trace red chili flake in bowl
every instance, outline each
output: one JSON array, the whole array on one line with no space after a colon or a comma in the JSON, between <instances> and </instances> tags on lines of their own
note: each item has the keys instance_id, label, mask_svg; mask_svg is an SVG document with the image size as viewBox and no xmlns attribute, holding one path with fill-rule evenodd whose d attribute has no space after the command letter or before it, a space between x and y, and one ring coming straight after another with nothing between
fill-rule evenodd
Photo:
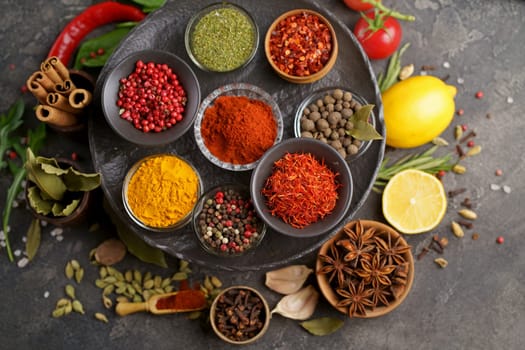
<instances>
[{"instance_id":1,"label":"red chili flake in bowl","mask_svg":"<svg viewBox=\"0 0 525 350\"><path fill-rule=\"evenodd\" d=\"M151 62L146 63L141 60L137 61L135 70L127 77L120 80L120 87L118 95L117 105L120 109L120 117L132 123L136 128L145 132L153 131L158 132L168 129L183 119L183 114L187 100L186 93L177 76L168 65Z\"/></svg>"},{"instance_id":2,"label":"red chili flake in bowl","mask_svg":"<svg viewBox=\"0 0 525 350\"><path fill-rule=\"evenodd\" d=\"M321 70L329 60L332 50L333 43L331 33L329 27L317 15L306 12L302 12L299 14L289 16L279 22L271 34L269 46L271 58L280 70L285 73L294 76L309 76Z\"/></svg>"}]
</instances>

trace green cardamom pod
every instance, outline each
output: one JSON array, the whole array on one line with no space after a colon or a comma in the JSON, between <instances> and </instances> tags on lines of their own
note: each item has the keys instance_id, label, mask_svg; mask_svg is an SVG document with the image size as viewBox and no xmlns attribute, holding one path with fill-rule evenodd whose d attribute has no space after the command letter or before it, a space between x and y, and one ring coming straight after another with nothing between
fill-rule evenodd
<instances>
[{"instance_id":1,"label":"green cardamom pod","mask_svg":"<svg viewBox=\"0 0 525 350\"><path fill-rule=\"evenodd\" d=\"M110 322L109 321L105 314L100 313L95 313L94 316L96 319L102 322L106 323Z\"/></svg>"},{"instance_id":2,"label":"green cardamom pod","mask_svg":"<svg viewBox=\"0 0 525 350\"><path fill-rule=\"evenodd\" d=\"M66 298L62 298L58 300L56 304L56 308L61 308L65 306L69 303L70 303L70 300Z\"/></svg>"},{"instance_id":3,"label":"green cardamom pod","mask_svg":"<svg viewBox=\"0 0 525 350\"><path fill-rule=\"evenodd\" d=\"M210 281L215 288L221 288L222 286L222 282L215 276L211 276Z\"/></svg>"},{"instance_id":4,"label":"green cardamom pod","mask_svg":"<svg viewBox=\"0 0 525 350\"><path fill-rule=\"evenodd\" d=\"M64 308L59 308L55 309L52 313L52 317L57 318L64 316Z\"/></svg>"},{"instance_id":5,"label":"green cardamom pod","mask_svg":"<svg viewBox=\"0 0 525 350\"><path fill-rule=\"evenodd\" d=\"M75 279L77 283L81 283L82 280L84 275L84 270L83 268L79 268L79 269L75 271Z\"/></svg>"},{"instance_id":6,"label":"green cardamom pod","mask_svg":"<svg viewBox=\"0 0 525 350\"><path fill-rule=\"evenodd\" d=\"M188 279L188 276L186 272L177 272L172 276L172 280L175 281L180 281Z\"/></svg>"},{"instance_id":7,"label":"green cardamom pod","mask_svg":"<svg viewBox=\"0 0 525 350\"><path fill-rule=\"evenodd\" d=\"M124 285L122 286L117 288L115 291L116 294L124 294L126 291L126 286Z\"/></svg>"},{"instance_id":8,"label":"green cardamom pod","mask_svg":"<svg viewBox=\"0 0 525 350\"><path fill-rule=\"evenodd\" d=\"M134 296L136 293L136 291L131 284L129 284L125 287L127 288L127 292L132 296Z\"/></svg>"},{"instance_id":9,"label":"green cardamom pod","mask_svg":"<svg viewBox=\"0 0 525 350\"><path fill-rule=\"evenodd\" d=\"M173 292L174 288L173 286L169 285L163 288L163 289L165 293L169 293Z\"/></svg>"},{"instance_id":10,"label":"green cardamom pod","mask_svg":"<svg viewBox=\"0 0 525 350\"><path fill-rule=\"evenodd\" d=\"M127 270L129 271L126 271L124 277L125 277L125 281L127 282L131 282L133 279L133 272L131 270Z\"/></svg>"},{"instance_id":11,"label":"green cardamom pod","mask_svg":"<svg viewBox=\"0 0 525 350\"><path fill-rule=\"evenodd\" d=\"M70 297L72 299L76 299L75 294L75 288L71 285L69 284L65 286L65 291L66 295Z\"/></svg>"},{"instance_id":12,"label":"green cardamom pod","mask_svg":"<svg viewBox=\"0 0 525 350\"><path fill-rule=\"evenodd\" d=\"M142 283L142 275L140 271L136 270L134 270L133 273L133 277L134 281L135 281L140 284Z\"/></svg>"},{"instance_id":13,"label":"green cardamom pod","mask_svg":"<svg viewBox=\"0 0 525 350\"><path fill-rule=\"evenodd\" d=\"M72 312L72 303L69 299L68 302L64 307L64 314L68 314Z\"/></svg>"},{"instance_id":14,"label":"green cardamom pod","mask_svg":"<svg viewBox=\"0 0 525 350\"><path fill-rule=\"evenodd\" d=\"M82 303L78 300L74 300L72 303L73 312L74 311L78 313L82 314L86 313L85 312L83 308L83 307Z\"/></svg>"},{"instance_id":15,"label":"green cardamom pod","mask_svg":"<svg viewBox=\"0 0 525 350\"><path fill-rule=\"evenodd\" d=\"M163 288L164 288L171 284L171 280L170 278L166 278L162 280L160 287Z\"/></svg>"},{"instance_id":16,"label":"green cardamom pod","mask_svg":"<svg viewBox=\"0 0 525 350\"><path fill-rule=\"evenodd\" d=\"M105 283L112 284L117 282L117 278L114 276L110 276L112 275L108 276L103 279Z\"/></svg>"},{"instance_id":17,"label":"green cardamom pod","mask_svg":"<svg viewBox=\"0 0 525 350\"><path fill-rule=\"evenodd\" d=\"M71 264L74 270L77 270L81 268L80 264L79 263L76 259L74 259L70 261Z\"/></svg>"},{"instance_id":18,"label":"green cardamom pod","mask_svg":"<svg viewBox=\"0 0 525 350\"><path fill-rule=\"evenodd\" d=\"M131 284L136 291L137 293L142 294L142 289L143 291L142 287L139 282L135 281L134 280Z\"/></svg>"},{"instance_id":19,"label":"green cardamom pod","mask_svg":"<svg viewBox=\"0 0 525 350\"><path fill-rule=\"evenodd\" d=\"M143 281L146 281L152 279L152 275L151 272L148 271L148 273L147 271L143 278Z\"/></svg>"},{"instance_id":20,"label":"green cardamom pod","mask_svg":"<svg viewBox=\"0 0 525 350\"><path fill-rule=\"evenodd\" d=\"M136 303L141 302L143 301L142 297L138 294L136 294L134 295L132 300Z\"/></svg>"},{"instance_id":21,"label":"green cardamom pod","mask_svg":"<svg viewBox=\"0 0 525 350\"><path fill-rule=\"evenodd\" d=\"M200 311L192 311L194 312L190 312L187 316L188 319L191 320L195 320L199 318L202 314L202 312Z\"/></svg>"},{"instance_id":22,"label":"green cardamom pod","mask_svg":"<svg viewBox=\"0 0 525 350\"><path fill-rule=\"evenodd\" d=\"M74 274L74 269L70 261L66 265L65 270L65 274L67 278L68 279L69 279L73 278Z\"/></svg>"},{"instance_id":23,"label":"green cardamom pod","mask_svg":"<svg viewBox=\"0 0 525 350\"><path fill-rule=\"evenodd\" d=\"M97 279L96 281L95 279L95 284L98 288L102 288L101 289L106 287L107 285L108 287L108 283L101 279Z\"/></svg>"},{"instance_id":24,"label":"green cardamom pod","mask_svg":"<svg viewBox=\"0 0 525 350\"><path fill-rule=\"evenodd\" d=\"M145 301L149 300L150 296L151 298L152 292L151 294L150 290L144 290L142 294L142 296L144 300Z\"/></svg>"},{"instance_id":25,"label":"green cardamom pod","mask_svg":"<svg viewBox=\"0 0 525 350\"><path fill-rule=\"evenodd\" d=\"M156 288L160 288L161 286L162 281L162 277L158 275L156 275L153 280L154 280L154 287Z\"/></svg>"},{"instance_id":26,"label":"green cardamom pod","mask_svg":"<svg viewBox=\"0 0 525 350\"><path fill-rule=\"evenodd\" d=\"M105 308L109 309L111 308L113 304L112 300L108 297L104 295L102 297L102 301Z\"/></svg>"},{"instance_id":27,"label":"green cardamom pod","mask_svg":"<svg viewBox=\"0 0 525 350\"><path fill-rule=\"evenodd\" d=\"M105 266L101 266L103 267L100 267L99 271L99 275L101 279L103 279L108 276L108 272L106 267Z\"/></svg>"},{"instance_id":28,"label":"green cardamom pod","mask_svg":"<svg viewBox=\"0 0 525 350\"><path fill-rule=\"evenodd\" d=\"M144 289L150 289L154 287L154 282L151 278L150 280L146 280L143 285Z\"/></svg>"},{"instance_id":29,"label":"green cardamom pod","mask_svg":"<svg viewBox=\"0 0 525 350\"><path fill-rule=\"evenodd\" d=\"M107 285L103 290L103 295L106 296L110 295L115 290L115 286L113 285Z\"/></svg>"}]
</instances>

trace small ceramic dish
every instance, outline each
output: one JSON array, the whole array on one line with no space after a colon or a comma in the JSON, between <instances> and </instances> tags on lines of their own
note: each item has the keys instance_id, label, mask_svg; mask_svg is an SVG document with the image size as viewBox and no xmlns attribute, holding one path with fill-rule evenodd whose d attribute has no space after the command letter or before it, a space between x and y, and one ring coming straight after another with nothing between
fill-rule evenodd
<instances>
[{"instance_id":1,"label":"small ceramic dish","mask_svg":"<svg viewBox=\"0 0 525 350\"><path fill-rule=\"evenodd\" d=\"M200 85L196 76L188 64L183 60L177 56L169 52L156 50L145 50L132 53L121 61L107 76L102 86L101 99L102 108L105 118L112 129L120 136L130 142L145 146L156 146L165 145L175 141L186 133L192 125L201 99ZM182 120L177 121L174 125L159 132L150 131L145 132L136 128L132 122L121 117L122 110L117 104L119 96L120 84L120 80L127 77L135 70L136 64L140 59L145 63L152 62L158 64L166 64L177 76L178 81L185 91L186 99L182 116Z\"/></svg>"},{"instance_id":2,"label":"small ceramic dish","mask_svg":"<svg viewBox=\"0 0 525 350\"><path fill-rule=\"evenodd\" d=\"M221 160L208 149L202 134L201 126L205 117L205 113L208 108L213 106L216 99L222 96L243 96L253 100L258 100L271 107L272 113L276 124L277 130L276 136L273 144L279 143L282 139L284 126L283 122L283 118L279 107L275 101L269 94L259 87L250 84L242 83L234 83L220 87L215 90L204 99L199 107L194 126L194 131L196 142L201 152L210 162L219 167L227 170L236 171L241 171L252 170L257 164L260 158L254 161L244 164L237 164Z\"/></svg>"},{"instance_id":3,"label":"small ceramic dish","mask_svg":"<svg viewBox=\"0 0 525 350\"><path fill-rule=\"evenodd\" d=\"M271 317L269 306L262 294L255 289L247 286L233 286L223 290L214 300L210 308L210 321L212 328L217 336L225 342L236 345L243 345L250 344L260 339L268 330ZM246 320L253 323L251 327L246 327L242 320L232 324L228 315L229 309L235 307L237 302L243 305L243 309L251 316ZM235 301L233 306L226 299ZM234 331L239 332L240 336L234 336ZM242 296L237 298L240 292ZM242 329L237 326L243 325Z\"/></svg>"},{"instance_id":4,"label":"small ceramic dish","mask_svg":"<svg viewBox=\"0 0 525 350\"><path fill-rule=\"evenodd\" d=\"M335 91L343 94L341 99L336 100L335 106L339 113L340 119L337 125L338 127L330 130L337 132L341 130L346 131L346 123L350 117L350 113L355 113L355 104L362 106L369 104L363 97L349 89L336 87L329 87L317 90L306 97L297 108L294 120L294 133L295 137L304 137L302 123L306 118L317 122L318 118L327 120L329 117L324 118L317 116L313 118L307 116L312 112L316 111L321 114L324 112L329 113L326 104L320 102L327 96L333 96ZM344 157L348 162L356 159L366 152L373 141L364 141L358 140L349 135L339 136L336 140L342 146L345 151L343 153ZM324 138L328 144L335 146L330 135L323 135L323 133L316 130L310 133L312 137L318 139ZM369 122L375 129L376 123L376 119L375 114L372 109L369 120ZM319 105L323 105L322 109L317 110Z\"/></svg>"},{"instance_id":5,"label":"small ceramic dish","mask_svg":"<svg viewBox=\"0 0 525 350\"><path fill-rule=\"evenodd\" d=\"M319 80L328 74L335 64L338 54L338 44L334 28L327 19L317 12L309 9L295 9L284 13L277 18L269 27L266 33L264 44L265 52L267 60L275 72L282 78L290 82L302 84L312 83ZM300 44L301 53L296 55L290 55L289 51L294 49L287 47L285 41L293 36L305 42ZM298 20L308 23L317 22L310 26L306 25L309 30L301 30L296 25ZM293 57L298 57L299 62L286 62L278 61L276 57ZM310 58L306 57L303 59L299 57L310 50L312 53ZM293 70L284 70L289 63L293 64ZM289 30L286 26L290 22L295 23L293 28ZM302 65L303 62L311 62L315 60L315 65L311 63ZM279 35L283 30L287 31L287 35ZM319 36L315 40L310 37L314 35ZM321 50L321 60L319 58ZM314 44L317 46L309 47Z\"/></svg>"},{"instance_id":6,"label":"small ceramic dish","mask_svg":"<svg viewBox=\"0 0 525 350\"><path fill-rule=\"evenodd\" d=\"M186 160L174 154L155 154L143 158L136 162L128 171L124 179L122 189L122 197L125 210L129 217L139 226L150 231L157 232L171 232L181 228L190 222L193 209L202 193L202 180L197 170ZM145 163L162 157L166 158L171 158L188 172L195 176L197 184L195 193L188 195L192 201L188 203L184 213L182 213L180 219L165 226L154 225L146 223L151 219L145 219L146 215L134 211L134 207L128 194L131 182L133 178ZM150 170L147 175L157 177L156 183L163 183L165 188L171 187L174 192L178 189L177 182L180 180L177 173L173 172L167 175L173 168L172 166L157 166ZM141 205L146 206L147 210L143 211L155 212L162 211L171 214L172 208L181 209L178 203L173 203L171 198L161 198L161 208L155 199L155 203L150 203L146 197L141 201ZM156 190L153 187L151 188L144 188L144 191ZM165 206L171 204L171 208ZM173 183L167 183L168 180Z\"/></svg>"},{"instance_id":7,"label":"small ceramic dish","mask_svg":"<svg viewBox=\"0 0 525 350\"><path fill-rule=\"evenodd\" d=\"M94 195L92 191L78 192L80 200L77 208L69 215L65 216L59 216L45 215L38 213L30 204L29 206L30 201L28 197L30 191L29 188L36 185L29 180L26 183L24 191L29 210L33 216L41 221L44 221L55 226L61 227L76 226L84 222L88 217L93 201ZM57 158L58 165L63 165L68 167L71 166L75 169L79 170L78 164L70 159L64 158Z\"/></svg>"},{"instance_id":8,"label":"small ceramic dish","mask_svg":"<svg viewBox=\"0 0 525 350\"><path fill-rule=\"evenodd\" d=\"M326 300L337 310L351 317L369 318L382 316L396 309L406 298L412 286L414 277L414 262L410 247L401 235L391 227L380 222L367 220L350 221L338 232L321 246L317 256L316 267L316 274L319 287ZM363 308L357 307L351 303L344 302L345 298L342 294L352 295L354 293L365 293L368 304L362 303ZM383 273L376 275L372 273L367 276L367 270L371 271L380 269ZM360 245L361 255L355 255L355 245ZM343 264L335 271L335 261ZM352 288L348 285L348 281L355 283Z\"/></svg>"},{"instance_id":9,"label":"small ceramic dish","mask_svg":"<svg viewBox=\"0 0 525 350\"><path fill-rule=\"evenodd\" d=\"M213 72L229 72L246 66L254 57L258 48L259 32L256 22L249 12L240 6L232 3L222 2L206 6L194 15L187 24L184 37L186 50L190 58L196 66L203 70Z\"/></svg>"},{"instance_id":10,"label":"small ceramic dish","mask_svg":"<svg viewBox=\"0 0 525 350\"><path fill-rule=\"evenodd\" d=\"M193 211L192 217L193 229L202 247L208 252L218 256L233 257L242 255L255 249L263 239L266 232L266 224L255 214L248 187L240 184L224 184L211 189L201 196ZM220 220L214 213L220 213Z\"/></svg>"},{"instance_id":11,"label":"small ceramic dish","mask_svg":"<svg viewBox=\"0 0 525 350\"><path fill-rule=\"evenodd\" d=\"M307 238L322 235L330 231L343 219L350 208L353 190L353 183L349 165L334 148L318 140L303 138L291 138L276 145L266 152L253 172L251 177L250 190L256 211L260 218L270 227L276 231L289 236L300 238ZM273 174L275 162L287 155L296 153L312 154L318 162L323 163L334 173L339 174L334 178L338 185L337 192L338 197L335 206L332 211L321 219L303 228L294 228L279 217L272 215L265 196L262 192L268 178Z\"/></svg>"}]
</instances>

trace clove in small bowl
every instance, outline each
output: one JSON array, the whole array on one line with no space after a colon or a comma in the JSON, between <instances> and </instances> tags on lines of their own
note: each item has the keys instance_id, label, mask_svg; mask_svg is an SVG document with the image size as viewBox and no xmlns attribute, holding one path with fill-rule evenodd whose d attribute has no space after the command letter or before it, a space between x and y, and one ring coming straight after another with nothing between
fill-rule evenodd
<instances>
[{"instance_id":1,"label":"clove in small bowl","mask_svg":"<svg viewBox=\"0 0 525 350\"><path fill-rule=\"evenodd\" d=\"M265 334L269 327L271 315L268 303L260 292L250 286L238 285L224 289L214 300L210 308L210 322L213 330L219 338L228 343L236 345L244 345L253 343L258 340ZM225 331L228 329L238 327L234 324L230 324L231 316L223 317L228 311L229 308L237 317L234 322L243 325L240 331L243 335L237 338L231 337L231 331ZM244 326L243 317L247 318L248 323Z\"/></svg>"}]
</instances>

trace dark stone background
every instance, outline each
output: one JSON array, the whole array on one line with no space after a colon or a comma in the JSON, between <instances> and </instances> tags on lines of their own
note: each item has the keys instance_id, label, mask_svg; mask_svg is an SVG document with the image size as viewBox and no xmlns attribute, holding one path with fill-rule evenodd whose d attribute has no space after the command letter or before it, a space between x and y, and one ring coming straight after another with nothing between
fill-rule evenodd
<instances>
[{"instance_id":1,"label":"dark stone background","mask_svg":"<svg viewBox=\"0 0 525 350\"><path fill-rule=\"evenodd\" d=\"M524 163L522 135L525 124L522 117L525 74L523 68L525 37L525 1L486 0L458 1L446 0L384 1L388 4L418 17L416 23L403 23L404 42L411 42L411 47L403 56L403 64L414 63L417 75L422 65L433 65L437 69L429 73L441 77L449 76L448 82L457 86L456 106L465 110L464 116L457 116L443 136L453 144L453 126L465 123L478 134L475 141L484 147L481 155L461 162L468 168L465 175L446 174L444 181L446 190L464 187L468 192L449 201L447 215L435 232L451 240L443 256L450 262L446 269L440 269L432 260L438 254L431 254L416 263L414 287L404 303L392 313L377 319L349 319L331 309L322 298L314 317L329 316L344 319L346 325L335 334L324 337L310 336L295 321L274 315L267 335L248 349L365 348L392 349L518 349L525 324L524 248L523 233ZM65 229L63 242L59 242L49 234L53 228L47 225L43 230L41 247L34 261L24 268L9 262L4 249L0 249L1 300L0 305L1 349L98 349L103 348L120 349L227 348L222 341L182 315L155 316L139 314L121 318L104 309L100 301L100 291L92 283L97 276L97 269L88 263L88 254L97 244L116 234L103 215L97 212L83 227ZM8 1L3 1L2 25L0 31L1 112L5 111L21 95L20 88L45 57L55 38L67 22L92 2L79 0L45 1ZM62 271L65 263L75 257L87 269L84 281L76 290L84 304L86 315L74 314L55 320L50 315L67 282ZM67 156L76 151L83 166L90 168L91 162L87 137L70 138L50 131L47 143L41 153L47 156ZM213 266L193 266L196 275L215 274L227 285L248 284L261 290L273 307L280 297L264 287L264 270L237 273L214 270ZM479 217L463 239L457 239L450 233L449 222L458 218L456 211L465 195L472 199ZM14 209L10 236L14 250L23 250L23 238L30 222L29 212L23 209ZM145 264L130 255L117 266L121 271L136 268L170 276L176 268L177 260L168 257L170 268L166 270ZM381 220L380 197L373 192L355 217ZM351 27L359 17L339 1L331 0L325 6ZM431 238L431 233L406 237L416 255ZM37 125L30 109L35 103L34 97L25 94L27 127ZM3 171L0 178L0 201L2 208L11 177ZM111 321L105 325L92 318L93 312L105 312ZM489 189L491 184L506 185L512 190L510 194ZM372 62L377 74L385 68L386 61ZM409 151L387 151L387 156L397 158ZM89 232L88 227L96 221L102 225L98 231ZM309 255L296 262L312 264L315 256ZM477 90L483 90L486 96L480 100L474 97ZM499 246L495 241L501 234L506 242ZM477 241L470 239L473 232L480 233ZM495 176L495 169L503 169L503 176Z\"/></svg>"}]
</instances>

